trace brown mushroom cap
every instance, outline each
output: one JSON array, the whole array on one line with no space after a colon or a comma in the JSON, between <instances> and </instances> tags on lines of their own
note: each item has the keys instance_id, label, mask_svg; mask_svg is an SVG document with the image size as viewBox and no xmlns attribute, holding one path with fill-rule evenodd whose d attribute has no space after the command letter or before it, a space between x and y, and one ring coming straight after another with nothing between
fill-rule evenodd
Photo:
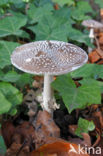
<instances>
[{"instance_id":1,"label":"brown mushroom cap","mask_svg":"<svg viewBox=\"0 0 103 156\"><path fill-rule=\"evenodd\" d=\"M82 25L90 28L98 28L96 29L100 28L103 28L103 24L97 21L90 19L88 20L84 20L82 23Z\"/></svg>"},{"instance_id":2,"label":"brown mushroom cap","mask_svg":"<svg viewBox=\"0 0 103 156\"><path fill-rule=\"evenodd\" d=\"M88 57L85 51L80 48L79 47L72 44L60 41L36 41L38 42L34 42L26 44L16 48L14 52L12 53L11 60L12 64L19 69L25 72L33 74L44 74L46 73L52 75L60 75L74 70L80 67L85 63L87 62L88 58Z\"/></svg>"}]
</instances>

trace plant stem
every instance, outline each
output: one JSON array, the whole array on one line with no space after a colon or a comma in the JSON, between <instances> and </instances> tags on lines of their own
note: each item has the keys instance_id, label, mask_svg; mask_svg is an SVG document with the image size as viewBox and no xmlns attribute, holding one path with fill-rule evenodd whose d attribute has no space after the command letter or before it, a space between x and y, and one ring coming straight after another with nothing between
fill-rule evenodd
<instances>
[{"instance_id":1,"label":"plant stem","mask_svg":"<svg viewBox=\"0 0 103 156\"><path fill-rule=\"evenodd\" d=\"M53 99L53 91L51 87L51 83L53 80L53 76L48 74L45 74L44 77L44 85L43 98L43 109L51 113L52 112L51 108L53 107L49 105L53 103L51 102Z\"/></svg>"}]
</instances>

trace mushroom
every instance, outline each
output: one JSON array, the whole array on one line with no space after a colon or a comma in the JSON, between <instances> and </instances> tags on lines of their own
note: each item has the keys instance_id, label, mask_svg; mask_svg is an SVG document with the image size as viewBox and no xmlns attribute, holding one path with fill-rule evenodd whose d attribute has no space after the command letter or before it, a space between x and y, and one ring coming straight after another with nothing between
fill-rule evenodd
<instances>
[{"instance_id":1,"label":"mushroom","mask_svg":"<svg viewBox=\"0 0 103 156\"><path fill-rule=\"evenodd\" d=\"M94 34L94 29L98 29L103 28L103 24L97 21L90 19L88 20L84 20L82 23L83 26L90 28L89 39L90 37L91 43L93 43L95 37ZM93 50L89 47L88 50L89 53Z\"/></svg>"},{"instance_id":2,"label":"mushroom","mask_svg":"<svg viewBox=\"0 0 103 156\"><path fill-rule=\"evenodd\" d=\"M52 113L53 111L54 100L53 99L53 91L51 88L51 83L53 80L53 75L61 75L72 71L75 70L80 67L87 62L88 58L88 57L85 51L80 48L79 47L72 44L60 41L54 41L50 40L52 41L38 41L26 44L16 48L12 54L11 59L12 64L19 69L25 72L33 74L40 74L44 75L44 82L43 101L42 108L47 111Z\"/></svg>"}]
</instances>

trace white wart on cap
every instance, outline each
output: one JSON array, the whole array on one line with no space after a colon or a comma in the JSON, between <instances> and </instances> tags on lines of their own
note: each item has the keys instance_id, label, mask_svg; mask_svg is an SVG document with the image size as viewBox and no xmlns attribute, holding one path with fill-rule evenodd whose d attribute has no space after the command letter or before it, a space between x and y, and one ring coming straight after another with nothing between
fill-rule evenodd
<instances>
[{"instance_id":1,"label":"white wart on cap","mask_svg":"<svg viewBox=\"0 0 103 156\"><path fill-rule=\"evenodd\" d=\"M95 28L100 29L98 28L103 28L103 24L97 21L90 19L88 20L84 20L82 23L83 26L91 28Z\"/></svg>"},{"instance_id":2,"label":"white wart on cap","mask_svg":"<svg viewBox=\"0 0 103 156\"><path fill-rule=\"evenodd\" d=\"M16 48L14 52L12 53L11 60L12 64L19 69L25 72L35 74L42 74L59 75L63 74L74 70L78 68L87 62L88 58L88 57L85 51L80 48L79 47L69 43L67 43L60 41L36 41L38 42L34 42L26 44Z\"/></svg>"}]
</instances>

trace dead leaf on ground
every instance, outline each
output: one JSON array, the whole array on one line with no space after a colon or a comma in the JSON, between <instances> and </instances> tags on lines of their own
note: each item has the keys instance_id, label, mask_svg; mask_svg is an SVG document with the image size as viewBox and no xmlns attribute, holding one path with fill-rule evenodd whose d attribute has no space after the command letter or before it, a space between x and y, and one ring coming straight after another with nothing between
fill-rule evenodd
<instances>
[{"instance_id":1,"label":"dead leaf on ground","mask_svg":"<svg viewBox=\"0 0 103 156\"><path fill-rule=\"evenodd\" d=\"M98 54L96 50L95 50L90 53L89 54L89 61L92 63L94 63L101 59L100 55Z\"/></svg>"},{"instance_id":2,"label":"dead leaf on ground","mask_svg":"<svg viewBox=\"0 0 103 156\"><path fill-rule=\"evenodd\" d=\"M55 4L54 7L55 10L59 10L59 5L57 4Z\"/></svg>"},{"instance_id":3,"label":"dead leaf on ground","mask_svg":"<svg viewBox=\"0 0 103 156\"><path fill-rule=\"evenodd\" d=\"M101 60L96 64L101 64L99 65L103 64L103 59Z\"/></svg>"},{"instance_id":4,"label":"dead leaf on ground","mask_svg":"<svg viewBox=\"0 0 103 156\"><path fill-rule=\"evenodd\" d=\"M92 113L91 120L93 120L95 124L96 128L98 128L102 134L103 124L103 115L101 111L99 111L97 112Z\"/></svg>"},{"instance_id":5,"label":"dead leaf on ground","mask_svg":"<svg viewBox=\"0 0 103 156\"><path fill-rule=\"evenodd\" d=\"M5 155L6 156L29 156L30 151L29 153L29 147L27 146L23 147L22 150L20 150L22 146L23 145L19 144L13 143L9 149L7 151Z\"/></svg>"},{"instance_id":6,"label":"dead leaf on ground","mask_svg":"<svg viewBox=\"0 0 103 156\"><path fill-rule=\"evenodd\" d=\"M97 146L97 149L99 147L101 149L99 153L101 154L97 154L95 153L96 154L91 153L91 156L103 156L103 137L101 137L99 142ZM96 147L95 148L96 150Z\"/></svg>"},{"instance_id":7,"label":"dead leaf on ground","mask_svg":"<svg viewBox=\"0 0 103 156\"><path fill-rule=\"evenodd\" d=\"M25 146L32 147L36 146L35 145L34 143L35 133L34 127L28 122L24 121L26 122L23 122L22 124L15 127L13 125L11 122L5 122L2 126L2 132L5 142L5 143L8 148L13 148L10 146L14 143L19 145L20 143L20 145L24 144L25 141Z\"/></svg>"},{"instance_id":8,"label":"dead leaf on ground","mask_svg":"<svg viewBox=\"0 0 103 156\"><path fill-rule=\"evenodd\" d=\"M79 144L84 147L85 146L90 147L91 145L91 140L90 135L86 133L82 133L83 139L78 138L74 137L76 138L69 137L71 136L68 137L68 141L75 144Z\"/></svg>"},{"instance_id":9,"label":"dead leaf on ground","mask_svg":"<svg viewBox=\"0 0 103 156\"><path fill-rule=\"evenodd\" d=\"M99 44L102 45L103 45L103 36L100 36L99 39Z\"/></svg>"},{"instance_id":10,"label":"dead leaf on ground","mask_svg":"<svg viewBox=\"0 0 103 156\"><path fill-rule=\"evenodd\" d=\"M83 154L85 153L77 154L79 153L78 151L79 149L77 144L73 144L65 141L62 139L54 138L54 140L49 138L49 140L48 138L49 142L45 144L36 150L32 152L30 156L42 156L40 155L45 156L55 156L53 155L60 156L90 156L87 154Z\"/></svg>"},{"instance_id":11,"label":"dead leaf on ground","mask_svg":"<svg viewBox=\"0 0 103 156\"><path fill-rule=\"evenodd\" d=\"M15 128L11 121L6 121L8 122L4 122L2 125L2 128L1 129L4 140L7 147L11 147L10 146L12 143L12 138L15 132Z\"/></svg>"},{"instance_id":12,"label":"dead leaf on ground","mask_svg":"<svg viewBox=\"0 0 103 156\"><path fill-rule=\"evenodd\" d=\"M53 120L51 115L46 111L39 111L37 117L36 121L34 127L35 125L35 145L37 149L40 145L44 144L45 140L47 140L47 137L60 137L60 130L56 124L55 124L54 120Z\"/></svg>"},{"instance_id":13,"label":"dead leaf on ground","mask_svg":"<svg viewBox=\"0 0 103 156\"><path fill-rule=\"evenodd\" d=\"M76 125L70 125L68 126L69 132L73 135L75 135L75 132L78 126Z\"/></svg>"}]
</instances>

